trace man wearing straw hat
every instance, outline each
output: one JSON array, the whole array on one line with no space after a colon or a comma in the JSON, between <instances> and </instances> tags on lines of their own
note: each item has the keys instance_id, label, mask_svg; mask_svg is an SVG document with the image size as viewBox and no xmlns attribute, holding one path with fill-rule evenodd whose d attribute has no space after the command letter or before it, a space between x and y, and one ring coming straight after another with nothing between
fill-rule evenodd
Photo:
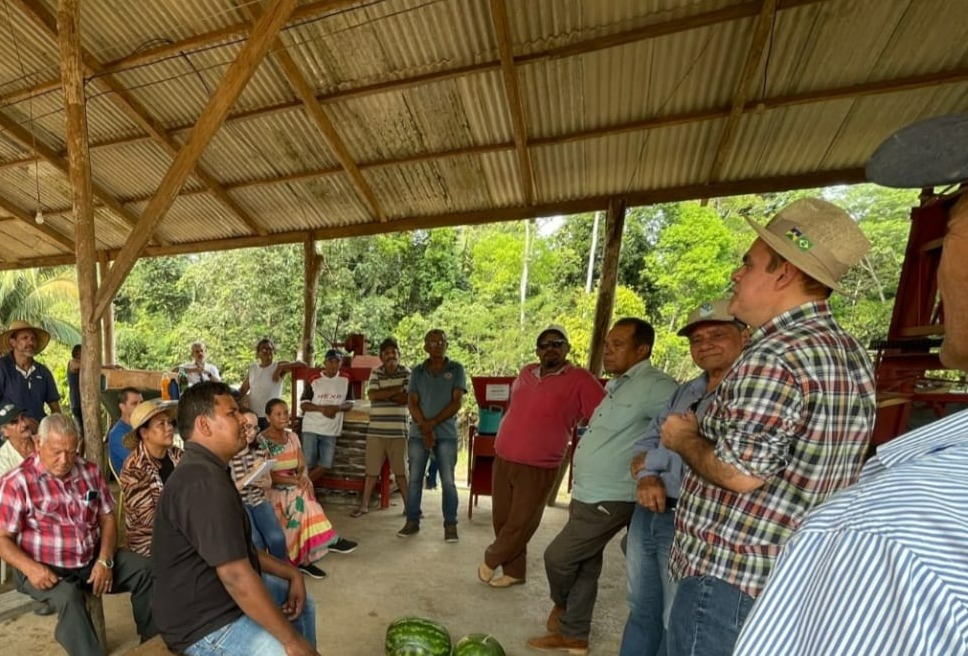
<instances>
[{"instance_id":1,"label":"man wearing straw hat","mask_svg":"<svg viewBox=\"0 0 968 656\"><path fill-rule=\"evenodd\" d=\"M850 214L821 199L805 198L785 207L764 227L749 221L758 236L733 275L734 293L727 310L753 330L748 347L722 381L700 425L694 412L670 415L662 426L662 443L682 456L689 468L683 480L676 516L676 533L670 557L670 574L678 583L668 629L668 654L730 654L746 615L763 588L780 551L810 509L857 478L874 424L875 390L872 366L864 348L834 321L827 299L851 266L858 264L870 245Z\"/></svg>"},{"instance_id":2,"label":"man wearing straw hat","mask_svg":"<svg viewBox=\"0 0 968 656\"><path fill-rule=\"evenodd\" d=\"M33 359L45 349L50 339L49 333L24 321L17 320L11 323L9 328L0 335L0 348L9 351L0 358L0 403L12 403L25 410L27 415L39 421L47 415L44 409L45 403L50 409L51 413L60 413L59 394L53 377L48 368Z\"/></svg>"}]
</instances>

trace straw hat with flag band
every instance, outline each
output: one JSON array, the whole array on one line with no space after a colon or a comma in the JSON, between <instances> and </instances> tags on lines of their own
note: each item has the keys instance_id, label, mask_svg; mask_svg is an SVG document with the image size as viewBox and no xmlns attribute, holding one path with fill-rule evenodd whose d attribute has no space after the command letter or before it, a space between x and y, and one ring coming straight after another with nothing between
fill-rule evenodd
<instances>
[{"instance_id":1,"label":"straw hat with flag band","mask_svg":"<svg viewBox=\"0 0 968 656\"><path fill-rule=\"evenodd\" d=\"M10 349L9 339L17 332L23 330L29 330L33 331L36 337L37 345L35 350L35 354L41 353L46 347L50 340L50 334L45 330L21 320L16 320L11 323L7 330L0 335L0 353L7 353Z\"/></svg>"},{"instance_id":2,"label":"straw hat with flag band","mask_svg":"<svg viewBox=\"0 0 968 656\"><path fill-rule=\"evenodd\" d=\"M796 201L779 211L765 227L747 218L749 224L766 244L801 271L831 289L843 292L838 283L851 267L859 263L870 249L870 243L852 217L845 211L833 204L818 198L807 198Z\"/></svg>"},{"instance_id":3,"label":"straw hat with flag band","mask_svg":"<svg viewBox=\"0 0 968 656\"><path fill-rule=\"evenodd\" d=\"M139 428L145 425L150 419L158 414L163 412L168 414L169 418L175 418L177 410L178 401L163 401L159 399L151 399L141 403L132 411L131 418L132 430L125 435L122 441L123 445L130 450L135 448L139 440L138 435Z\"/></svg>"},{"instance_id":4,"label":"straw hat with flag band","mask_svg":"<svg viewBox=\"0 0 968 656\"><path fill-rule=\"evenodd\" d=\"M706 323L733 323L742 328L745 325L733 315L728 312L729 299L715 300L717 301L707 302L702 304L691 312L687 319L686 323L676 334L680 336L688 336L691 331L698 325Z\"/></svg>"}]
</instances>

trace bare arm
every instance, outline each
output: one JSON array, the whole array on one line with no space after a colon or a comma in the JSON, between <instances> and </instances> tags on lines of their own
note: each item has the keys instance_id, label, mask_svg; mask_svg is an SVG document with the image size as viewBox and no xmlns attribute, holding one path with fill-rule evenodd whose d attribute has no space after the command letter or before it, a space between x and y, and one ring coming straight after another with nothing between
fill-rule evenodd
<instances>
[{"instance_id":1,"label":"bare arm","mask_svg":"<svg viewBox=\"0 0 968 656\"><path fill-rule=\"evenodd\" d=\"M695 414L691 412L685 415L670 414L661 428L662 444L679 454L692 470L711 483L740 494L751 492L762 486L765 480L748 475L731 465L723 462L716 457L714 444L700 435Z\"/></svg>"},{"instance_id":2,"label":"bare arm","mask_svg":"<svg viewBox=\"0 0 968 656\"><path fill-rule=\"evenodd\" d=\"M50 409L52 414L58 414L62 413L59 401L52 401L47 403Z\"/></svg>"},{"instance_id":3,"label":"bare arm","mask_svg":"<svg viewBox=\"0 0 968 656\"><path fill-rule=\"evenodd\" d=\"M448 405L430 420L433 424L435 426L455 415L460 409L462 398L464 394L464 390L458 389L454 389L452 395L452 399Z\"/></svg>"},{"instance_id":4,"label":"bare arm","mask_svg":"<svg viewBox=\"0 0 968 656\"><path fill-rule=\"evenodd\" d=\"M94 564L88 581L92 586L94 594L98 596L111 591L113 580L113 570L106 567L99 561L106 561L113 560L116 548L117 532L114 513L106 513L99 517L101 540L100 550L98 556L98 561Z\"/></svg>"},{"instance_id":5,"label":"bare arm","mask_svg":"<svg viewBox=\"0 0 968 656\"><path fill-rule=\"evenodd\" d=\"M247 373L239 389L240 396L246 396L250 390L250 386L249 377Z\"/></svg>"},{"instance_id":6,"label":"bare arm","mask_svg":"<svg viewBox=\"0 0 968 656\"><path fill-rule=\"evenodd\" d=\"M58 581L58 577L45 565L34 560L22 550L16 542L14 534L0 532L0 558L23 573L34 587L41 590L51 589Z\"/></svg>"}]
</instances>

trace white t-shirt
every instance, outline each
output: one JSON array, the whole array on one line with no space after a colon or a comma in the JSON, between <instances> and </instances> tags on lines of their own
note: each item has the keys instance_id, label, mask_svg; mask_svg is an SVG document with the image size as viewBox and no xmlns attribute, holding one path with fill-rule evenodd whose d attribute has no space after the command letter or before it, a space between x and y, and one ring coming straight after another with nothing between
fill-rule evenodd
<instances>
[{"instance_id":1,"label":"white t-shirt","mask_svg":"<svg viewBox=\"0 0 968 656\"><path fill-rule=\"evenodd\" d=\"M188 387L204 381L210 381L214 379L220 379L219 371L216 366L210 363L204 363L203 372L198 373L195 362L188 362L180 365L178 370L184 370L187 378Z\"/></svg>"},{"instance_id":2,"label":"white t-shirt","mask_svg":"<svg viewBox=\"0 0 968 656\"><path fill-rule=\"evenodd\" d=\"M258 362L250 364L248 371L249 391L249 405L252 411L256 413L258 417L265 418L265 407L267 402L273 399L282 398L284 380L273 381L272 377L280 363L275 361L263 368Z\"/></svg>"},{"instance_id":3,"label":"white t-shirt","mask_svg":"<svg viewBox=\"0 0 968 656\"><path fill-rule=\"evenodd\" d=\"M15 468L21 464L24 458L16 449L10 441L6 441L0 448L0 475Z\"/></svg>"},{"instance_id":4,"label":"white t-shirt","mask_svg":"<svg viewBox=\"0 0 968 656\"><path fill-rule=\"evenodd\" d=\"M306 389L301 400L309 401L317 405L340 405L348 399L349 389L349 379L339 375L329 378L324 374L312 382ZM309 411L304 413L302 428L303 432L312 432L320 435L337 436L341 434L343 419L343 413L339 412L332 418L328 418L320 411Z\"/></svg>"}]
</instances>

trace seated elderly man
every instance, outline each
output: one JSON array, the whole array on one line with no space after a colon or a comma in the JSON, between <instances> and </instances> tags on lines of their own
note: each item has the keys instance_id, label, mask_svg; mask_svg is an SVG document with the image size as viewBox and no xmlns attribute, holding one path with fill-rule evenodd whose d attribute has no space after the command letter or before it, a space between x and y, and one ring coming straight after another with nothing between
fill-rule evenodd
<instances>
[{"instance_id":1,"label":"seated elderly man","mask_svg":"<svg viewBox=\"0 0 968 656\"><path fill-rule=\"evenodd\" d=\"M19 466L23 460L34 452L32 433L25 411L10 402L0 406L0 431L3 437L3 443L0 447L0 475Z\"/></svg>"},{"instance_id":2,"label":"seated elderly man","mask_svg":"<svg viewBox=\"0 0 968 656\"><path fill-rule=\"evenodd\" d=\"M152 584L148 561L124 549L116 550L116 527L113 514L114 501L96 465L78 456L78 431L73 419L55 413L40 423L37 452L26 459L21 466L0 477L0 557L19 570L15 576L17 588L37 600L48 602L59 614L54 636L69 655L88 656L106 654L97 639L82 594L87 591L99 596L106 593L130 592L134 617L141 640L147 640L157 633L152 617L150 602Z\"/></svg>"},{"instance_id":3,"label":"seated elderly man","mask_svg":"<svg viewBox=\"0 0 968 656\"><path fill-rule=\"evenodd\" d=\"M182 456L182 449L173 445L174 433L174 417L177 410L177 402L166 402L156 399L140 403L131 414L132 429L124 438L124 445L132 454L126 459L119 475L120 485L124 495L124 516L128 549L148 559L151 555L151 541L156 508L165 483Z\"/></svg>"}]
</instances>

